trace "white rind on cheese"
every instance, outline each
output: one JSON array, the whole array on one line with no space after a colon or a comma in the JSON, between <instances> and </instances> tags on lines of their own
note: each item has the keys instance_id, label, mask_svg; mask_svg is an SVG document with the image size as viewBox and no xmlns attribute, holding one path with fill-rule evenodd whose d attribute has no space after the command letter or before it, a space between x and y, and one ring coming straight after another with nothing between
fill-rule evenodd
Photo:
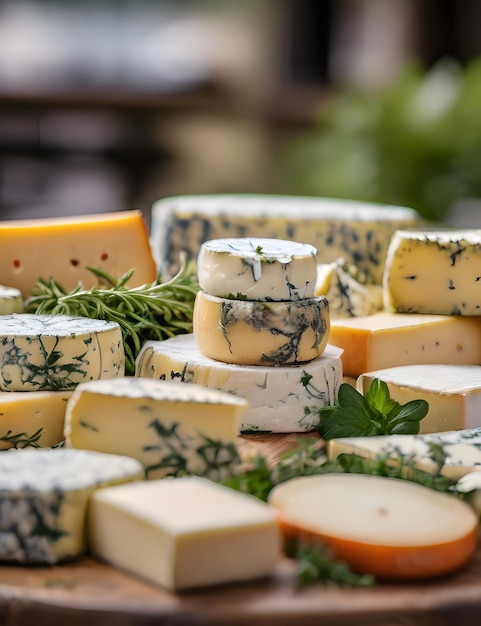
<instances>
[{"instance_id":1,"label":"white rind on cheese","mask_svg":"<svg viewBox=\"0 0 481 626\"><path fill-rule=\"evenodd\" d=\"M242 416L241 431L258 431L278 433L287 432L305 432L313 429L319 423L319 409L335 402L342 379L341 350L329 345L321 356L305 364L275 367L267 366L246 366L223 363L202 355L197 346L194 335L190 333L161 341L149 341L145 343L136 360L136 376L186 383L199 384L244 398L249 405Z\"/></svg>"},{"instance_id":2,"label":"white rind on cheese","mask_svg":"<svg viewBox=\"0 0 481 626\"><path fill-rule=\"evenodd\" d=\"M24 310L24 304L22 294L19 289L4 286L0 284L0 315L16 313L22 313Z\"/></svg>"},{"instance_id":3,"label":"white rind on cheese","mask_svg":"<svg viewBox=\"0 0 481 626\"><path fill-rule=\"evenodd\" d=\"M124 375L125 357L121 330L118 323L82 317L58 315L39 315L26 313L0 316L0 391L18 391L71 390L79 383L94 379L111 378Z\"/></svg>"},{"instance_id":4,"label":"white rind on cheese","mask_svg":"<svg viewBox=\"0 0 481 626\"><path fill-rule=\"evenodd\" d=\"M317 251L313 246L284 240L255 238L229 238L208 241L202 244L197 261L197 270L200 287L208 294L220 297L253 300L296 300L313 297L317 276Z\"/></svg>"}]
</instances>

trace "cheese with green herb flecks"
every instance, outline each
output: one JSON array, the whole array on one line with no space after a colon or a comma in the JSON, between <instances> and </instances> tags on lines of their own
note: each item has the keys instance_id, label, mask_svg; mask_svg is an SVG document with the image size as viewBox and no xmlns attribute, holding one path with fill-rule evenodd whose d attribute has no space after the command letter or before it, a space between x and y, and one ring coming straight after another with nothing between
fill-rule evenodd
<instances>
[{"instance_id":1,"label":"cheese with green herb flecks","mask_svg":"<svg viewBox=\"0 0 481 626\"><path fill-rule=\"evenodd\" d=\"M144 475L142 464L132 458L103 454L82 450L28 448L20 450L8 450L0 454L0 562L10 562L31 565L49 565L79 557L86 553L86 524L89 499L95 490L107 486L143 479Z\"/></svg>"},{"instance_id":2,"label":"cheese with green herb flecks","mask_svg":"<svg viewBox=\"0 0 481 626\"><path fill-rule=\"evenodd\" d=\"M79 384L68 402L65 421L65 442L68 447L81 448L131 456L142 462L150 479L182 473L191 473L216 478L222 475L222 468L232 469L239 461L236 446L242 415L247 406L247 401L230 394L196 385L179 385L174 383L138 377L127 377L108 380L100 380Z\"/></svg>"},{"instance_id":3,"label":"cheese with green herb flecks","mask_svg":"<svg viewBox=\"0 0 481 626\"><path fill-rule=\"evenodd\" d=\"M55 315L24 314L0 315L0 391L16 391L71 390L84 381L121 376L125 373L125 356L121 330L118 323L84 317Z\"/></svg>"},{"instance_id":4,"label":"cheese with green herb flecks","mask_svg":"<svg viewBox=\"0 0 481 626\"><path fill-rule=\"evenodd\" d=\"M392 234L398 229L417 226L421 220L419 214L411 208L326 198L312 198L289 196L237 194L219 195L180 196L160 199L153 204L151 215L151 245L160 270L168 274L174 274L179 267L179 256L184 250L189 258L196 258L203 242L214 239L248 237L270 238L297 241L313 245L318 251L318 263L330 263L343 256L347 263L357 266L364 274L367 282L381 284L386 253Z\"/></svg>"},{"instance_id":5,"label":"cheese with green herb flecks","mask_svg":"<svg viewBox=\"0 0 481 626\"><path fill-rule=\"evenodd\" d=\"M316 250L313 246L284 240L259 238L228 238L208 241L202 244L197 261L197 270L200 287L207 293L214 296L246 300L296 300L313 297L317 276Z\"/></svg>"},{"instance_id":6,"label":"cheese with green herb flecks","mask_svg":"<svg viewBox=\"0 0 481 626\"><path fill-rule=\"evenodd\" d=\"M245 432L304 432L314 429L319 421L319 409L334 403L342 380L341 350L329 345L320 357L303 364L274 367L268 366L246 366L224 363L205 357L200 353L193 334L185 334L161 341L149 341L145 343L136 361L136 376L185 383L193 383L226 392L245 399L249 405L243 414L241 428Z\"/></svg>"},{"instance_id":7,"label":"cheese with green herb flecks","mask_svg":"<svg viewBox=\"0 0 481 626\"><path fill-rule=\"evenodd\" d=\"M22 294L19 289L4 286L0 284L0 315L16 313L22 313L24 309L24 304Z\"/></svg>"}]
</instances>

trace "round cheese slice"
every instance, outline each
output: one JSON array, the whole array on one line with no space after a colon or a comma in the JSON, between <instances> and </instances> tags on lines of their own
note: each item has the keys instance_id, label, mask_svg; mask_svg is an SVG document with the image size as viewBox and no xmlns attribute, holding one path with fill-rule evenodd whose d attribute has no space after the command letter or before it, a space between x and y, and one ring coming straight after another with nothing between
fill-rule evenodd
<instances>
[{"instance_id":1,"label":"round cheese slice","mask_svg":"<svg viewBox=\"0 0 481 626\"><path fill-rule=\"evenodd\" d=\"M222 362L245 365L265 365L278 366L308 362L324 353L328 341L330 325L328 302L324 296L288 302L269 302L234 300L211 296L203 291L198 291L194 305L193 318L193 330L200 351L203 355Z\"/></svg>"},{"instance_id":2,"label":"round cheese slice","mask_svg":"<svg viewBox=\"0 0 481 626\"><path fill-rule=\"evenodd\" d=\"M225 363L203 356L198 349L194 335L190 333L173 337L162 341L148 341L143 345L136 362L136 376L186 383L199 384L244 398L249 405L242 415L241 432L302 432L313 430L319 422L319 409L335 402L342 379L341 349L328 345L322 355L307 363L275 367L267 365L248 366Z\"/></svg>"},{"instance_id":3,"label":"round cheese slice","mask_svg":"<svg viewBox=\"0 0 481 626\"><path fill-rule=\"evenodd\" d=\"M40 315L24 313L0 316L0 391L40 391L49 390L56 391L73 389L81 382L97 379L118 377L124 375L125 359L121 329L118 323L84 317L57 315Z\"/></svg>"},{"instance_id":4,"label":"round cheese slice","mask_svg":"<svg viewBox=\"0 0 481 626\"><path fill-rule=\"evenodd\" d=\"M468 561L476 549L478 517L470 506L456 497L405 480L360 474L326 474L291 479L275 487L269 495L269 503L277 509L285 537L308 541L319 541L329 547L334 557L347 563L356 571L385 579L407 579L426 578L441 575L457 569Z\"/></svg>"},{"instance_id":5,"label":"round cheese slice","mask_svg":"<svg viewBox=\"0 0 481 626\"><path fill-rule=\"evenodd\" d=\"M287 301L313 297L317 279L317 249L312 245L283 240L255 238L224 238L205 242L201 247L197 262L197 270L200 287L208 294L220 297L237 299Z\"/></svg>"},{"instance_id":6,"label":"round cheese slice","mask_svg":"<svg viewBox=\"0 0 481 626\"><path fill-rule=\"evenodd\" d=\"M14 313L22 313L24 309L23 297L21 291L18 289L0 285L0 315L4 315Z\"/></svg>"}]
</instances>

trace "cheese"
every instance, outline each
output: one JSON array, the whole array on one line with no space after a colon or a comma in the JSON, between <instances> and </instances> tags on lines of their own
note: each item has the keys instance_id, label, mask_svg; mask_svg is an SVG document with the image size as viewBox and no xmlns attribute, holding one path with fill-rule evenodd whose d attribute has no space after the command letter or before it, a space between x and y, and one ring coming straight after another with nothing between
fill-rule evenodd
<instances>
[{"instance_id":1,"label":"cheese","mask_svg":"<svg viewBox=\"0 0 481 626\"><path fill-rule=\"evenodd\" d=\"M23 313L24 307L22 293L17 289L0 285L0 315L15 313Z\"/></svg>"},{"instance_id":2,"label":"cheese","mask_svg":"<svg viewBox=\"0 0 481 626\"><path fill-rule=\"evenodd\" d=\"M24 298L28 298L40 277L46 281L52 277L67 291L75 289L80 281L86 289L101 285L103 281L86 268L91 267L101 270L117 278L135 267L135 271L128 284L132 287L156 280L157 270L150 246L147 227L139 211L130 210L103 214L0 221L0 283L17 288L22 292Z\"/></svg>"},{"instance_id":3,"label":"cheese","mask_svg":"<svg viewBox=\"0 0 481 626\"><path fill-rule=\"evenodd\" d=\"M181 386L175 383L135 377L127 377L108 380L100 380L79 384L68 402L65 419L65 444L70 447L131 456L142 462L150 479L186 472L216 478L221 475L224 467L228 469L235 467L239 460L235 444L239 433L241 416L247 405L246 401L226 393L205 388L199 385Z\"/></svg>"},{"instance_id":4,"label":"cheese","mask_svg":"<svg viewBox=\"0 0 481 626\"><path fill-rule=\"evenodd\" d=\"M264 365L279 366L306 362L320 356L325 349L328 341L330 325L328 303L326 297L319 297L288 302L265 302L219 298L199 291L196 296L193 313L193 331L200 351L204 356L227 363L246 365Z\"/></svg>"},{"instance_id":5,"label":"cheese","mask_svg":"<svg viewBox=\"0 0 481 626\"><path fill-rule=\"evenodd\" d=\"M357 389L364 394L376 377L387 384L391 398L402 404L415 400L424 399L429 403L429 411L420 423L420 432L424 433L476 428L481 426L481 365L445 365L427 364L395 367L368 372L361 375L357 380Z\"/></svg>"},{"instance_id":6,"label":"cheese","mask_svg":"<svg viewBox=\"0 0 481 626\"><path fill-rule=\"evenodd\" d=\"M71 394L69 391L33 391L29 392L0 392L0 450L12 447L23 447L31 442L42 447L48 447L56 445L63 441L63 434L66 406Z\"/></svg>"},{"instance_id":7,"label":"cheese","mask_svg":"<svg viewBox=\"0 0 481 626\"><path fill-rule=\"evenodd\" d=\"M384 293L385 307L390 310L408 313L456 315L481 315L481 230L472 229L464 230L453 229L437 230L398 231L393 237L387 253L384 281Z\"/></svg>"},{"instance_id":8,"label":"cheese","mask_svg":"<svg viewBox=\"0 0 481 626\"><path fill-rule=\"evenodd\" d=\"M345 376L355 377L369 371L404 365L421 364L481 364L481 318L475 317L422 315L381 312L370 316L345 319L331 319L329 342L342 349L343 372Z\"/></svg>"},{"instance_id":9,"label":"cheese","mask_svg":"<svg viewBox=\"0 0 481 626\"><path fill-rule=\"evenodd\" d=\"M73 389L78 383L94 379L111 378L124 375L125 358L121 331L119 323L81 317L57 315L24 314L3 315L0 319L0 391L34 391L51 390L56 391Z\"/></svg>"},{"instance_id":10,"label":"cheese","mask_svg":"<svg viewBox=\"0 0 481 626\"><path fill-rule=\"evenodd\" d=\"M328 345L322 356L303 364L274 367L268 365L248 366L224 363L205 357L199 352L193 333L173 337L163 341L149 341L145 343L136 360L136 375L181 383L193 383L232 394L245 399L249 405L242 415L241 431L284 432L304 432L314 429L319 421L319 409L324 406L334 404L342 378L341 350Z\"/></svg>"},{"instance_id":11,"label":"cheese","mask_svg":"<svg viewBox=\"0 0 481 626\"><path fill-rule=\"evenodd\" d=\"M151 212L151 245L161 271L173 274L179 269L179 256L182 251L186 251L188 257L196 258L203 242L213 239L251 237L291 240L313 245L318 251L318 263L330 263L343 256L347 262L356 265L365 274L367 282L381 284L386 253L392 235L397 229L414 227L420 223L420 215L410 208L335 199L269 195L229 194L221 195L180 196L160 199L153 204Z\"/></svg>"},{"instance_id":12,"label":"cheese","mask_svg":"<svg viewBox=\"0 0 481 626\"><path fill-rule=\"evenodd\" d=\"M87 510L89 499L96 489L143 478L143 466L134 459L79 450L55 449L29 449L11 450L0 454L0 561L39 565L48 565L83 556L86 551L86 532Z\"/></svg>"},{"instance_id":13,"label":"cheese","mask_svg":"<svg viewBox=\"0 0 481 626\"><path fill-rule=\"evenodd\" d=\"M197 261L197 270L200 287L207 293L217 297L253 300L296 300L313 297L317 276L316 249L311 245L276 239L248 238L228 238L208 241L202 244Z\"/></svg>"},{"instance_id":14,"label":"cheese","mask_svg":"<svg viewBox=\"0 0 481 626\"><path fill-rule=\"evenodd\" d=\"M260 578L271 574L281 555L280 533L274 510L261 500L199 477L185 477L135 483L101 490L92 496L88 528L90 550L96 557L116 567L172 590L181 590L209 585Z\"/></svg>"},{"instance_id":15,"label":"cheese","mask_svg":"<svg viewBox=\"0 0 481 626\"><path fill-rule=\"evenodd\" d=\"M407 472L410 465L429 474L439 474L457 482L465 474L481 469L481 428L466 430L414 435L392 435L365 437L339 438L330 440L327 444L327 451L329 459L333 459L342 454L356 454L363 457L373 459L379 456L384 456L388 455L393 463L398 464L402 461ZM440 460L444 457L444 462L440 468Z\"/></svg>"}]
</instances>

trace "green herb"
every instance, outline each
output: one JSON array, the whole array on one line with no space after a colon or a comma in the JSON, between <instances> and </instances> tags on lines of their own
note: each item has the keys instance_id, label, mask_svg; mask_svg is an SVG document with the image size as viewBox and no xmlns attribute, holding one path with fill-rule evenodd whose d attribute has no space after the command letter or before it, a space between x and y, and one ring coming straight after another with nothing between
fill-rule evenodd
<instances>
[{"instance_id":1,"label":"green herb","mask_svg":"<svg viewBox=\"0 0 481 626\"><path fill-rule=\"evenodd\" d=\"M135 360L144 342L148 340L161 340L180 334L192 332L193 307L196 294L199 289L195 263L183 256L180 271L167 282L163 282L160 274L153 283L131 288L125 286L133 275L134 269L127 272L118 279L98 269L87 268L107 286L85 290L80 285L70 292L66 292L55 280L39 280L30 297L25 301L25 311L32 313L74 315L117 322L121 327L126 358L126 375L135 374Z\"/></svg>"},{"instance_id":2,"label":"green herb","mask_svg":"<svg viewBox=\"0 0 481 626\"><path fill-rule=\"evenodd\" d=\"M342 437L368 436L398 434L418 434L420 426L419 422L427 414L429 407L425 400L413 400L403 405L390 398L389 390L386 383L375 378L364 396L348 383L341 383L335 404L323 407L319 412L320 419L318 426L318 431L325 440Z\"/></svg>"},{"instance_id":3,"label":"green herb","mask_svg":"<svg viewBox=\"0 0 481 626\"><path fill-rule=\"evenodd\" d=\"M31 435L24 432L13 434L13 431L9 429L6 434L0 437L0 441L6 442L11 444L15 448L20 448L33 447L37 448L41 447L38 442L43 432L43 428L41 426L36 432Z\"/></svg>"}]
</instances>

